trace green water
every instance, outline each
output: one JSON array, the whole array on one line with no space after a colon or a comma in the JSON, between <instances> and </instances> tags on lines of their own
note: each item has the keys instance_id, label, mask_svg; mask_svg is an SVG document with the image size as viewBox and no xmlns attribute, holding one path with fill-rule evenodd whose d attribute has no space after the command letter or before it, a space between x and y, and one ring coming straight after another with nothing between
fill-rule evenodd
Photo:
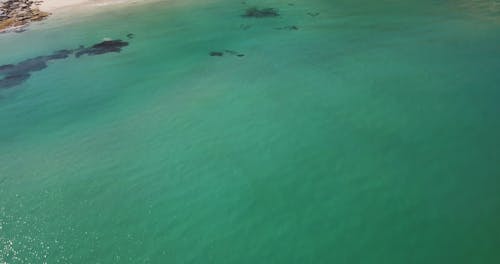
<instances>
[{"instance_id":1,"label":"green water","mask_svg":"<svg viewBox=\"0 0 500 264\"><path fill-rule=\"evenodd\" d=\"M56 16L22 34L0 35L0 64L14 63L60 49L91 45L106 37L124 39L130 31L136 35L122 52L54 61L23 84L0 92L0 263L427 263L500 263L500 4L497 0L455 1L396 1L342 0L248 1L248 5L280 8L280 18L246 19L239 16L246 10L240 1L214 0L154 4L109 10L94 15L82 14L69 23ZM227 49L242 53L246 56L210 57L208 52ZM295 24L300 30L275 30ZM307 12L320 12L316 17Z\"/></svg>"}]
</instances>

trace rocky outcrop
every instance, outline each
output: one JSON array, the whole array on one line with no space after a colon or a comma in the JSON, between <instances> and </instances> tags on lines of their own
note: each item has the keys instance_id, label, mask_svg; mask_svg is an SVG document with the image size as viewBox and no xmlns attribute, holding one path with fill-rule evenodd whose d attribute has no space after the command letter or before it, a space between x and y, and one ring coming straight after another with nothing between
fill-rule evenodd
<instances>
[{"instance_id":1,"label":"rocky outcrop","mask_svg":"<svg viewBox=\"0 0 500 264\"><path fill-rule=\"evenodd\" d=\"M51 14L40 10L38 7L41 1L25 0L0 0L0 32L5 32L12 31L19 32L24 31L24 27L25 27L30 23L34 21L39 21L45 18Z\"/></svg>"}]
</instances>

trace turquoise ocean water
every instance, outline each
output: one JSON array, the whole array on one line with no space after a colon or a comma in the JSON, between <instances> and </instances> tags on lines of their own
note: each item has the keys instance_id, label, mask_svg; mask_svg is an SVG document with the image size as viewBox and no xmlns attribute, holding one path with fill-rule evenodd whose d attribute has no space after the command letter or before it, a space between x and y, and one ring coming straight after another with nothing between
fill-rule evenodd
<instances>
[{"instance_id":1,"label":"turquoise ocean water","mask_svg":"<svg viewBox=\"0 0 500 264\"><path fill-rule=\"evenodd\" d=\"M19 86L0 90L0 263L426 263L500 263L500 3L496 0L445 0L395 1L344 0L246 1L213 0L151 4L103 10L93 14L82 12L69 22L57 15L21 34L0 34L0 65L18 62L58 50L93 45L104 38L123 39L131 42L122 52L52 61L46 69L32 73L31 78ZM241 18L247 6L279 8L280 18ZM246 56L210 57L210 51L233 50ZM136 34L130 41L125 37L129 32Z\"/></svg>"}]
</instances>

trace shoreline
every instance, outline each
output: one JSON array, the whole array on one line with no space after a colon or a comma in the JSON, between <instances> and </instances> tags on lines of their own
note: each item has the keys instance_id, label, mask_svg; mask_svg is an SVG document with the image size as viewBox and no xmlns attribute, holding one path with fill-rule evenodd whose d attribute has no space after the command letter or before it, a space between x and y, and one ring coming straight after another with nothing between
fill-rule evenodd
<instances>
[{"instance_id":1,"label":"shoreline","mask_svg":"<svg viewBox=\"0 0 500 264\"><path fill-rule=\"evenodd\" d=\"M149 3L154 0L92 0L73 0L69 1L65 0L40 0L40 9L52 13L69 12L69 10L93 7L101 7L113 5L119 5L142 4Z\"/></svg>"},{"instance_id":2,"label":"shoreline","mask_svg":"<svg viewBox=\"0 0 500 264\"><path fill-rule=\"evenodd\" d=\"M88 5L93 3L95 1L87 0L74 0L70 1L52 0L43 0L40 5L40 8L48 12L57 12L61 10L62 9L76 6L81 5Z\"/></svg>"},{"instance_id":3,"label":"shoreline","mask_svg":"<svg viewBox=\"0 0 500 264\"><path fill-rule=\"evenodd\" d=\"M140 4L140 5L161 0L145 0L141 1L137 0L60 0L0 0L0 33L7 33L12 32L19 33L24 32L31 23L41 21L49 18L53 15L66 14L66 15L80 11L94 8L107 7L114 5L119 5L124 6L134 4Z\"/></svg>"}]
</instances>

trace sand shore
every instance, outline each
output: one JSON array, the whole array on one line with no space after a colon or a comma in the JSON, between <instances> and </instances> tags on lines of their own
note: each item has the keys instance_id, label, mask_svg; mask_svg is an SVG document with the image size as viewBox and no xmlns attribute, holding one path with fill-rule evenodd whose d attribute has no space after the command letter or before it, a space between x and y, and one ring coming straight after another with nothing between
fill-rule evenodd
<instances>
[{"instance_id":1,"label":"sand shore","mask_svg":"<svg viewBox=\"0 0 500 264\"><path fill-rule=\"evenodd\" d=\"M0 0L0 33L11 32L21 32L25 30L27 26L33 22L39 21L45 19L51 15L54 15L60 18L65 17L73 17L75 13L84 12L89 12L104 11L111 6L122 7L133 5L137 5L161 1L163 0L40 0L36 1L24 0Z\"/></svg>"},{"instance_id":2,"label":"sand shore","mask_svg":"<svg viewBox=\"0 0 500 264\"><path fill-rule=\"evenodd\" d=\"M143 3L152 2L152 0L96 0L70 0L72 1L64 0L43 0L40 6L40 10L53 13L66 12L71 9L76 9L83 8L104 6L121 4L119 5L134 4L138 4Z\"/></svg>"}]
</instances>

